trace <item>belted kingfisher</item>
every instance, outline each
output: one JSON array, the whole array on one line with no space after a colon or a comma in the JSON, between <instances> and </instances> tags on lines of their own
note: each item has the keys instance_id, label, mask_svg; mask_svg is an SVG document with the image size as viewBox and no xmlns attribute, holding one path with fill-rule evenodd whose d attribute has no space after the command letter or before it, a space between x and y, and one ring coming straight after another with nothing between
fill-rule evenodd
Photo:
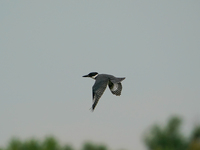
<instances>
[{"instance_id":1,"label":"belted kingfisher","mask_svg":"<svg viewBox=\"0 0 200 150\"><path fill-rule=\"evenodd\" d=\"M92 109L93 112L100 98L103 94L107 86L108 85L112 94L117 95L115 96L120 96L121 94L122 89L122 85L121 83L125 78L126 77L120 78L114 77L113 75L103 74L99 74L96 72L92 72L87 75L82 76L85 77L90 77L96 80L92 88L93 92L93 104L91 109Z\"/></svg>"}]
</instances>

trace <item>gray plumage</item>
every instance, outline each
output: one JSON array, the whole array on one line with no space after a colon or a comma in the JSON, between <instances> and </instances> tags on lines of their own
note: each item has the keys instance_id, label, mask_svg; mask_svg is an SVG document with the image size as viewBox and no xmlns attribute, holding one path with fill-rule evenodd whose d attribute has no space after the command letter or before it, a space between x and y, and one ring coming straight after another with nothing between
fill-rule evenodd
<instances>
[{"instance_id":1,"label":"gray plumage","mask_svg":"<svg viewBox=\"0 0 200 150\"><path fill-rule=\"evenodd\" d=\"M92 88L93 94L92 93L93 97L93 101L92 110L94 110L99 100L103 94L108 84L110 90L114 95L119 96L121 95L122 88L122 84L120 83L126 78L119 78L112 76L114 75L102 74L98 74L97 72L93 72L89 74L82 77L90 77L96 80Z\"/></svg>"}]
</instances>

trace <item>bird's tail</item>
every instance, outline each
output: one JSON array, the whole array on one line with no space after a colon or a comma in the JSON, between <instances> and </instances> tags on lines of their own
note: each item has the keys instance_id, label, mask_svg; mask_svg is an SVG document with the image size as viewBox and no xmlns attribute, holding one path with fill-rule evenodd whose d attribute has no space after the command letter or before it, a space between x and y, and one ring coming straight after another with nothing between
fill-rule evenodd
<instances>
[{"instance_id":1,"label":"bird's tail","mask_svg":"<svg viewBox=\"0 0 200 150\"><path fill-rule=\"evenodd\" d=\"M111 78L111 81L113 83L118 83L122 82L125 78L125 77L121 78L116 78L112 80Z\"/></svg>"}]
</instances>

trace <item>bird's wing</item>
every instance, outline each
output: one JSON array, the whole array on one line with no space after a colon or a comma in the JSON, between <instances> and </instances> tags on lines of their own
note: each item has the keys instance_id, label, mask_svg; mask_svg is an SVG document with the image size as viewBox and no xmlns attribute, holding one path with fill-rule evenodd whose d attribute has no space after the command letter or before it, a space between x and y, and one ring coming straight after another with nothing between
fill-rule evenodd
<instances>
[{"instance_id":1,"label":"bird's wing","mask_svg":"<svg viewBox=\"0 0 200 150\"><path fill-rule=\"evenodd\" d=\"M94 110L100 98L103 94L105 90L108 83L108 80L100 80L102 81L96 80L95 85L94 83L92 90L93 88L93 101L92 110Z\"/></svg>"},{"instance_id":2,"label":"bird's wing","mask_svg":"<svg viewBox=\"0 0 200 150\"><path fill-rule=\"evenodd\" d=\"M117 96L120 96L121 94L122 89L122 85L119 81L119 83L114 83L110 81L109 80L109 84L108 84L111 92L113 92L111 93Z\"/></svg>"}]
</instances>

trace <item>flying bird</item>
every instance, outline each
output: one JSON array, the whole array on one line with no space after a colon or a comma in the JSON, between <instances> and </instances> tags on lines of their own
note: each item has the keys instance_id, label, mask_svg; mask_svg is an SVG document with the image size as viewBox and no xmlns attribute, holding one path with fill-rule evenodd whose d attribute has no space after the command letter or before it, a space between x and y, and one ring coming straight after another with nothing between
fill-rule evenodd
<instances>
[{"instance_id":1,"label":"flying bird","mask_svg":"<svg viewBox=\"0 0 200 150\"><path fill-rule=\"evenodd\" d=\"M92 72L87 75L82 76L85 77L89 77L96 80L92 88L93 98L93 104L91 109L92 109L93 112L99 100L103 94L108 84L110 90L114 95L119 96L121 95L122 88L122 84L121 83L125 78L126 77L120 78L116 77L112 75L104 74L99 74L96 72Z\"/></svg>"}]
</instances>

